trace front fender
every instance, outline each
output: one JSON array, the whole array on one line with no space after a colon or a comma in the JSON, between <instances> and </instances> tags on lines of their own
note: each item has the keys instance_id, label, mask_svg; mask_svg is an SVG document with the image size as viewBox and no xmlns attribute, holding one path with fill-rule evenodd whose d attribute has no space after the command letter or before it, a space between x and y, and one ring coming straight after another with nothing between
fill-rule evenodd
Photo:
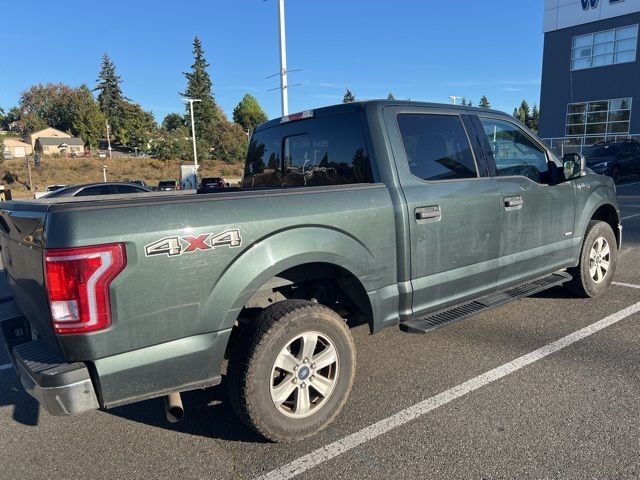
<instances>
[{"instance_id":1,"label":"front fender","mask_svg":"<svg viewBox=\"0 0 640 480\"><path fill-rule=\"evenodd\" d=\"M611 205L615 210L618 223L620 222L619 208L613 187L603 183L597 186L593 189L589 188L592 184L588 182L589 175L580 182L576 184L576 210L577 214L574 229L574 236L578 241L574 244L573 257L577 261L582 245L582 239L584 236L589 222L593 217L596 211L604 205ZM614 183L607 177L607 179L612 184Z\"/></svg>"},{"instance_id":2,"label":"front fender","mask_svg":"<svg viewBox=\"0 0 640 480\"><path fill-rule=\"evenodd\" d=\"M304 264L318 262L336 265L349 271L361 281L366 292L379 288L388 282L391 267L395 264L395 258L376 258L369 249L356 239L341 231L319 226L304 226L279 232L260 240L251 246L226 269L213 287L200 312L202 319L216 319L217 325L212 326L212 331L226 329L233 326L240 311L250 298L264 283L287 269Z\"/></svg>"}]
</instances>

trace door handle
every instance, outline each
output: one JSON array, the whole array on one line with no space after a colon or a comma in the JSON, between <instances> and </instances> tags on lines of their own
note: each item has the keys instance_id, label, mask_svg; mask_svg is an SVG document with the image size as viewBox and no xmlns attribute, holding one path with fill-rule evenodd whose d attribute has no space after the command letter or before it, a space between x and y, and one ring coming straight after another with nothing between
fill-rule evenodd
<instances>
[{"instance_id":1,"label":"door handle","mask_svg":"<svg viewBox=\"0 0 640 480\"><path fill-rule=\"evenodd\" d=\"M520 208L523 206L524 202L521 196L517 195L519 196L505 197L504 200L504 205L505 209L515 209Z\"/></svg>"},{"instance_id":2,"label":"door handle","mask_svg":"<svg viewBox=\"0 0 640 480\"><path fill-rule=\"evenodd\" d=\"M415 217L417 222L420 223L433 222L441 220L441 211L439 205L432 205L434 206L419 207L415 209Z\"/></svg>"}]
</instances>

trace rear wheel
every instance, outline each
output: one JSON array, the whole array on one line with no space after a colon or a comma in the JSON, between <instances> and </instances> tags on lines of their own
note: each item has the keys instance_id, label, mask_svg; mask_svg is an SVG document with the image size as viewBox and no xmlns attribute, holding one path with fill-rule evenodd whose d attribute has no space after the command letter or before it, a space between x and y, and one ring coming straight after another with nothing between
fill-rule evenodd
<instances>
[{"instance_id":1,"label":"rear wheel","mask_svg":"<svg viewBox=\"0 0 640 480\"><path fill-rule=\"evenodd\" d=\"M256 321L239 333L240 340L230 359L228 374L228 392L232 406L246 424L265 438L278 442L294 442L312 435L326 427L339 413L345 404L353 384L355 369L355 350L351 336L344 320L328 307L304 300L284 300L268 307L261 312Z\"/></svg>"},{"instance_id":2,"label":"rear wheel","mask_svg":"<svg viewBox=\"0 0 640 480\"><path fill-rule=\"evenodd\" d=\"M609 224L601 221L590 221L584 238L579 266L568 270L574 279L565 285L572 293L582 297L598 297L604 293L612 281L617 262L617 244L615 236Z\"/></svg>"}]
</instances>

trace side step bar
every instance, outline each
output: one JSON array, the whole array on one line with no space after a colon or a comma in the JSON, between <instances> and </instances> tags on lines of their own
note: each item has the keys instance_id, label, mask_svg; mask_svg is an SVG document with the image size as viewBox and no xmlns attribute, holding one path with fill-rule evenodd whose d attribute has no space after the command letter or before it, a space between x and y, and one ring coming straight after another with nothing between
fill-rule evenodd
<instances>
[{"instance_id":1,"label":"side step bar","mask_svg":"<svg viewBox=\"0 0 640 480\"><path fill-rule=\"evenodd\" d=\"M530 296L552 287L562 284L572 279L571 275L565 272L557 272L550 275L497 292L442 310L432 313L422 318L414 319L398 324L401 330L408 333L427 333L439 328L522 298Z\"/></svg>"}]
</instances>

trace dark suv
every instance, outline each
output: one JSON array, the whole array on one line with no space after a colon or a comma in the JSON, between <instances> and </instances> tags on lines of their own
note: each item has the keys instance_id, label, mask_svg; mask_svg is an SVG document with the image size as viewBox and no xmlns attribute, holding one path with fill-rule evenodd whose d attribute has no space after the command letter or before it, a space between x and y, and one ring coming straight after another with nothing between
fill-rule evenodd
<instances>
[{"instance_id":1,"label":"dark suv","mask_svg":"<svg viewBox=\"0 0 640 480\"><path fill-rule=\"evenodd\" d=\"M597 173L610 176L617 185L623 175L640 174L640 142L632 139L627 140L613 141L604 142L596 144L584 151L584 155L586 159L587 166Z\"/></svg>"}]
</instances>

